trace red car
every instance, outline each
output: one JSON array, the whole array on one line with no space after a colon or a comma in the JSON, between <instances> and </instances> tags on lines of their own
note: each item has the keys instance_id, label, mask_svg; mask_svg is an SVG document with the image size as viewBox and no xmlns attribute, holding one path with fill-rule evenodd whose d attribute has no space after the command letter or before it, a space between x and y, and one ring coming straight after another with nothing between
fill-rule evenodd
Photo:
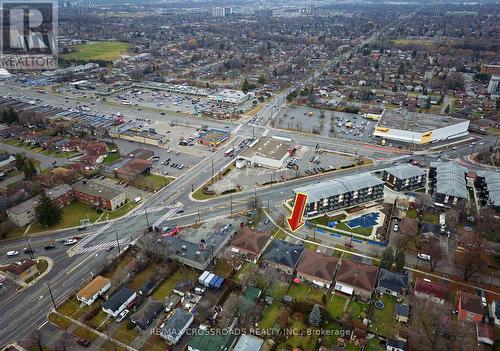
<instances>
[{"instance_id":1,"label":"red car","mask_svg":"<svg viewBox=\"0 0 500 351\"><path fill-rule=\"evenodd\" d=\"M77 337L76 340L77 343L82 346L87 347L89 346L91 342L90 341L86 339L81 337Z\"/></svg>"}]
</instances>

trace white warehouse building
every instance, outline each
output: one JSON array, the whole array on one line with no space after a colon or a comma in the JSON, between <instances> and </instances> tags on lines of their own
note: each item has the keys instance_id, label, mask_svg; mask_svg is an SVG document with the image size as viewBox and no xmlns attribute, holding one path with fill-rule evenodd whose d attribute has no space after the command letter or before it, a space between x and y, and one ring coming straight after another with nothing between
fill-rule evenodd
<instances>
[{"instance_id":1,"label":"white warehouse building","mask_svg":"<svg viewBox=\"0 0 500 351\"><path fill-rule=\"evenodd\" d=\"M256 166L274 169L278 169L282 167L289 156L294 153L298 146L289 139L288 138L272 137L262 137L255 141L244 151L239 155L236 161L236 167L241 168L247 166Z\"/></svg>"},{"instance_id":2,"label":"white warehouse building","mask_svg":"<svg viewBox=\"0 0 500 351\"><path fill-rule=\"evenodd\" d=\"M468 135L468 129L470 121L456 118L425 113L418 113L401 110L389 110L385 109L376 126L373 135L384 140L390 140L415 144L425 144L452 139Z\"/></svg>"}]
</instances>

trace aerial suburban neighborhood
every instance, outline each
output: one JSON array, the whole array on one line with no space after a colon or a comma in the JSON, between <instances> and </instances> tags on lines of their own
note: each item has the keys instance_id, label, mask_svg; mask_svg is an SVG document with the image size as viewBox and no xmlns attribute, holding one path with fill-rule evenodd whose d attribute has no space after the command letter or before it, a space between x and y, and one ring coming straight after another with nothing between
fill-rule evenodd
<instances>
[{"instance_id":1,"label":"aerial suburban neighborhood","mask_svg":"<svg viewBox=\"0 0 500 351\"><path fill-rule=\"evenodd\" d=\"M467 2L428 0L374 1L135 0L127 3L110 0L14 1L1 4L0 77L0 350L13 351L174 351L355 351L500 350L500 11L500 3L490 0Z\"/></svg>"}]
</instances>

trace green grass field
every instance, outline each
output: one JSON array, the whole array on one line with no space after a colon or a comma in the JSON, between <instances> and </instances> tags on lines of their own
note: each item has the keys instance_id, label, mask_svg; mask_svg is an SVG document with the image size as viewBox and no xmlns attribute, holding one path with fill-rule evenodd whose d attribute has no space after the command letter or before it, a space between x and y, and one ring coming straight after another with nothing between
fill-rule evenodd
<instances>
[{"instance_id":1,"label":"green grass field","mask_svg":"<svg viewBox=\"0 0 500 351\"><path fill-rule=\"evenodd\" d=\"M90 43L78 45L74 47L74 51L70 53L62 55L64 59L73 60L82 60L86 61L99 60L111 61L116 59L121 55L127 53L128 43L120 42L97 42L95 43Z\"/></svg>"}]
</instances>

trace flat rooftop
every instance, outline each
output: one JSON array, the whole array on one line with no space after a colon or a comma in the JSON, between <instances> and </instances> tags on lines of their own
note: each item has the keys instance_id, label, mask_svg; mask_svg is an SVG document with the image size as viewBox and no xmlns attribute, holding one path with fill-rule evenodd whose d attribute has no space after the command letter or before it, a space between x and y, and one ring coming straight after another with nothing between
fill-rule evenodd
<instances>
[{"instance_id":1,"label":"flat rooftop","mask_svg":"<svg viewBox=\"0 0 500 351\"><path fill-rule=\"evenodd\" d=\"M402 110L391 110L385 109L378 123L377 127L385 127L393 129L415 132L425 132L449 126L457 124L462 122L466 122L466 120L451 117L425 113L419 113Z\"/></svg>"},{"instance_id":2,"label":"flat rooftop","mask_svg":"<svg viewBox=\"0 0 500 351\"><path fill-rule=\"evenodd\" d=\"M283 157L294 144L290 141L268 137L261 137L252 145L246 150L239 155L244 158L252 158L255 154L266 158L277 160L281 160Z\"/></svg>"}]
</instances>

